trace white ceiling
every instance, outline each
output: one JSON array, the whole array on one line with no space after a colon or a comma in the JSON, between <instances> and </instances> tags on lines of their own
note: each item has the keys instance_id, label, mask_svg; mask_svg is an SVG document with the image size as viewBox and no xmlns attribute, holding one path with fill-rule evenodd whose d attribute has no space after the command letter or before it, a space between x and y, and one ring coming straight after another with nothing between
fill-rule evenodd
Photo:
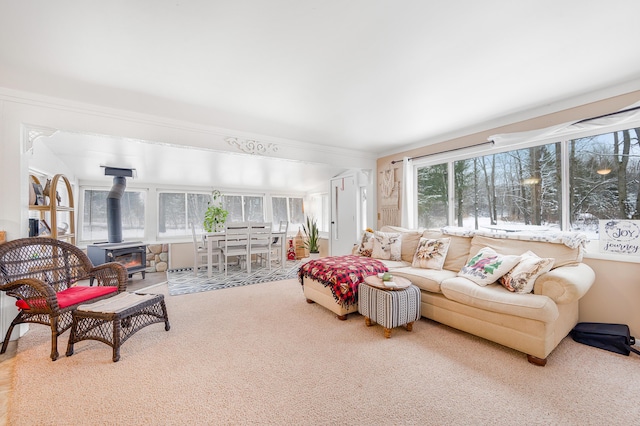
<instances>
[{"instance_id":1,"label":"white ceiling","mask_svg":"<svg viewBox=\"0 0 640 426\"><path fill-rule=\"evenodd\" d=\"M596 100L584 95L603 96L607 89L640 82L637 23L640 7L638 0L598 1L586 0L486 1L368 0L128 0L112 1L32 0L26 1L0 0L0 86L80 101L294 141L384 154L432 142L465 129L486 130L505 117L533 111L551 110L569 99Z\"/></svg>"}]
</instances>

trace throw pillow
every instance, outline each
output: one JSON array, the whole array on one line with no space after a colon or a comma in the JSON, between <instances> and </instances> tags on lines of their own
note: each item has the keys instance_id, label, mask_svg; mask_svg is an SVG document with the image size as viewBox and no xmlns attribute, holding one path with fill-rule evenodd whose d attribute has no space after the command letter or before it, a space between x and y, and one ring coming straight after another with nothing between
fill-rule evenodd
<instances>
[{"instance_id":1,"label":"throw pillow","mask_svg":"<svg viewBox=\"0 0 640 426\"><path fill-rule=\"evenodd\" d=\"M378 231L375 231L373 235L373 244L372 257L377 259L399 261L401 260L401 233L386 233Z\"/></svg>"},{"instance_id":2,"label":"throw pillow","mask_svg":"<svg viewBox=\"0 0 640 426\"><path fill-rule=\"evenodd\" d=\"M514 255L502 255L497 253L489 247L484 247L477 254L469 259L464 267L459 271L458 275L469 279L479 285L485 286L496 281L514 267L520 261L521 257Z\"/></svg>"},{"instance_id":3,"label":"throw pillow","mask_svg":"<svg viewBox=\"0 0 640 426\"><path fill-rule=\"evenodd\" d=\"M373 232L365 231L364 230L361 241L356 251L356 254L362 256L367 257L371 257L373 249Z\"/></svg>"},{"instance_id":4,"label":"throw pillow","mask_svg":"<svg viewBox=\"0 0 640 426\"><path fill-rule=\"evenodd\" d=\"M443 266L450 244L450 238L430 239L422 237L419 241L416 251L414 255L412 265L413 267L431 269L441 270Z\"/></svg>"},{"instance_id":5,"label":"throw pillow","mask_svg":"<svg viewBox=\"0 0 640 426\"><path fill-rule=\"evenodd\" d=\"M541 258L531 251L528 251L522 255L521 260L513 269L499 279L501 284L510 291L518 293L529 293L533 291L534 284L537 277L551 270L553 266L555 259L551 258Z\"/></svg>"}]
</instances>

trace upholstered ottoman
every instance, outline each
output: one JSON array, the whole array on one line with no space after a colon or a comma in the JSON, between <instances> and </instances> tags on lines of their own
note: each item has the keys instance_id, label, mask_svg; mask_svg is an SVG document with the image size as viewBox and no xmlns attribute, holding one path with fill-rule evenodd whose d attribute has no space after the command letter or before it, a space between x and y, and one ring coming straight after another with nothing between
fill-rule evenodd
<instances>
[{"instance_id":1,"label":"upholstered ottoman","mask_svg":"<svg viewBox=\"0 0 640 426\"><path fill-rule=\"evenodd\" d=\"M364 283L360 284L358 291L359 297L358 310L365 318L365 325L370 326L374 322L384 327L384 334L387 339L391 336L391 329L400 326L406 326L407 331L412 331L413 322L420 318L420 292L419 288L411 284L409 280L401 277L394 277L392 282L386 285L376 276L371 276L366 278Z\"/></svg>"}]
</instances>

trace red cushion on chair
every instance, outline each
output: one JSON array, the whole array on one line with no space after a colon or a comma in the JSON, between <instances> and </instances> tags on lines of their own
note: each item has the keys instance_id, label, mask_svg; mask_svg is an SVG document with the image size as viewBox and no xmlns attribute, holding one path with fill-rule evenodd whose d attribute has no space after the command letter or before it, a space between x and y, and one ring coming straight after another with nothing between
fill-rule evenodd
<instances>
[{"instance_id":1,"label":"red cushion on chair","mask_svg":"<svg viewBox=\"0 0 640 426\"><path fill-rule=\"evenodd\" d=\"M114 286L99 286L95 287L81 286L76 286L57 293L58 304L61 309L99 297L112 293L117 292L118 287ZM16 301L16 306L20 309L30 309L30 305L36 307L42 303L39 299L33 299L28 303L24 300L20 300Z\"/></svg>"}]
</instances>

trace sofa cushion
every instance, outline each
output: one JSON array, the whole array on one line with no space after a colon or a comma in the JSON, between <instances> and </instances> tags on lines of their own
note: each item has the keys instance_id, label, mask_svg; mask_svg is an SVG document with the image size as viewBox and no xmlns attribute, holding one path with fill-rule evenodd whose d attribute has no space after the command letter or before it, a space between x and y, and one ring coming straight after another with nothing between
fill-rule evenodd
<instances>
[{"instance_id":1,"label":"sofa cushion","mask_svg":"<svg viewBox=\"0 0 640 426\"><path fill-rule=\"evenodd\" d=\"M420 239L422 236L422 232L413 231L411 232L403 232L402 235L401 252L401 256L402 260L408 262L412 262Z\"/></svg>"},{"instance_id":2,"label":"sofa cushion","mask_svg":"<svg viewBox=\"0 0 640 426\"><path fill-rule=\"evenodd\" d=\"M402 233L388 233L377 231L375 231L373 235L373 249L371 257L376 259L400 261L401 259L401 251Z\"/></svg>"},{"instance_id":3,"label":"sofa cushion","mask_svg":"<svg viewBox=\"0 0 640 426\"><path fill-rule=\"evenodd\" d=\"M392 274L409 279L411 282L422 290L435 293L441 293L440 287L442 282L447 279L456 277L456 271L427 269L415 268L410 266L401 268L394 269L390 270Z\"/></svg>"},{"instance_id":4,"label":"sofa cushion","mask_svg":"<svg viewBox=\"0 0 640 426\"><path fill-rule=\"evenodd\" d=\"M466 265L459 271L458 275L469 279L479 285L483 286L495 282L515 266L520 261L521 257L514 255L505 255L499 254L494 250L488 247L484 247L473 256L470 257Z\"/></svg>"},{"instance_id":5,"label":"sofa cushion","mask_svg":"<svg viewBox=\"0 0 640 426\"><path fill-rule=\"evenodd\" d=\"M541 258L530 250L523 254L519 263L512 269L499 279L500 284L504 286L507 290L518 293L532 293L536 279L542 274L550 271L554 263L554 259L550 258Z\"/></svg>"},{"instance_id":6,"label":"sofa cushion","mask_svg":"<svg viewBox=\"0 0 640 426\"><path fill-rule=\"evenodd\" d=\"M463 277L456 277L445 280L441 283L441 291L447 299L489 311L551 323L558 318L559 312L556 304L549 297L531 294L520 294L509 291L499 284L495 283L482 287Z\"/></svg>"},{"instance_id":7,"label":"sofa cushion","mask_svg":"<svg viewBox=\"0 0 640 426\"><path fill-rule=\"evenodd\" d=\"M373 249L373 232L365 231L364 230L361 240L354 253L353 254L367 257L371 257Z\"/></svg>"},{"instance_id":8,"label":"sofa cushion","mask_svg":"<svg viewBox=\"0 0 640 426\"><path fill-rule=\"evenodd\" d=\"M469 257L469 252L472 239L470 236L460 236L448 234L438 230L426 230L422 233L422 237L427 238L434 239L446 237L450 238L450 244L444 264L442 268L458 272L465 265Z\"/></svg>"},{"instance_id":9,"label":"sofa cushion","mask_svg":"<svg viewBox=\"0 0 640 426\"><path fill-rule=\"evenodd\" d=\"M529 241L520 239L500 238L493 238L481 235L475 235L472 240L470 250L470 255L475 255L482 247L490 247L499 253L506 254L520 255L530 250L540 256L554 259L554 268L561 266L578 264L582 261L583 253L581 247L575 248L571 248L561 243L546 242L538 241Z\"/></svg>"},{"instance_id":10,"label":"sofa cushion","mask_svg":"<svg viewBox=\"0 0 640 426\"><path fill-rule=\"evenodd\" d=\"M380 232L399 232L402 234L401 251L401 258L403 261L411 263L417 247L419 240L422 235L422 231L412 230L400 227L386 225L380 228Z\"/></svg>"},{"instance_id":11,"label":"sofa cushion","mask_svg":"<svg viewBox=\"0 0 640 426\"><path fill-rule=\"evenodd\" d=\"M420 239L413 258L412 266L418 268L442 270L450 244L450 238L446 238L430 239L422 237Z\"/></svg>"}]
</instances>

